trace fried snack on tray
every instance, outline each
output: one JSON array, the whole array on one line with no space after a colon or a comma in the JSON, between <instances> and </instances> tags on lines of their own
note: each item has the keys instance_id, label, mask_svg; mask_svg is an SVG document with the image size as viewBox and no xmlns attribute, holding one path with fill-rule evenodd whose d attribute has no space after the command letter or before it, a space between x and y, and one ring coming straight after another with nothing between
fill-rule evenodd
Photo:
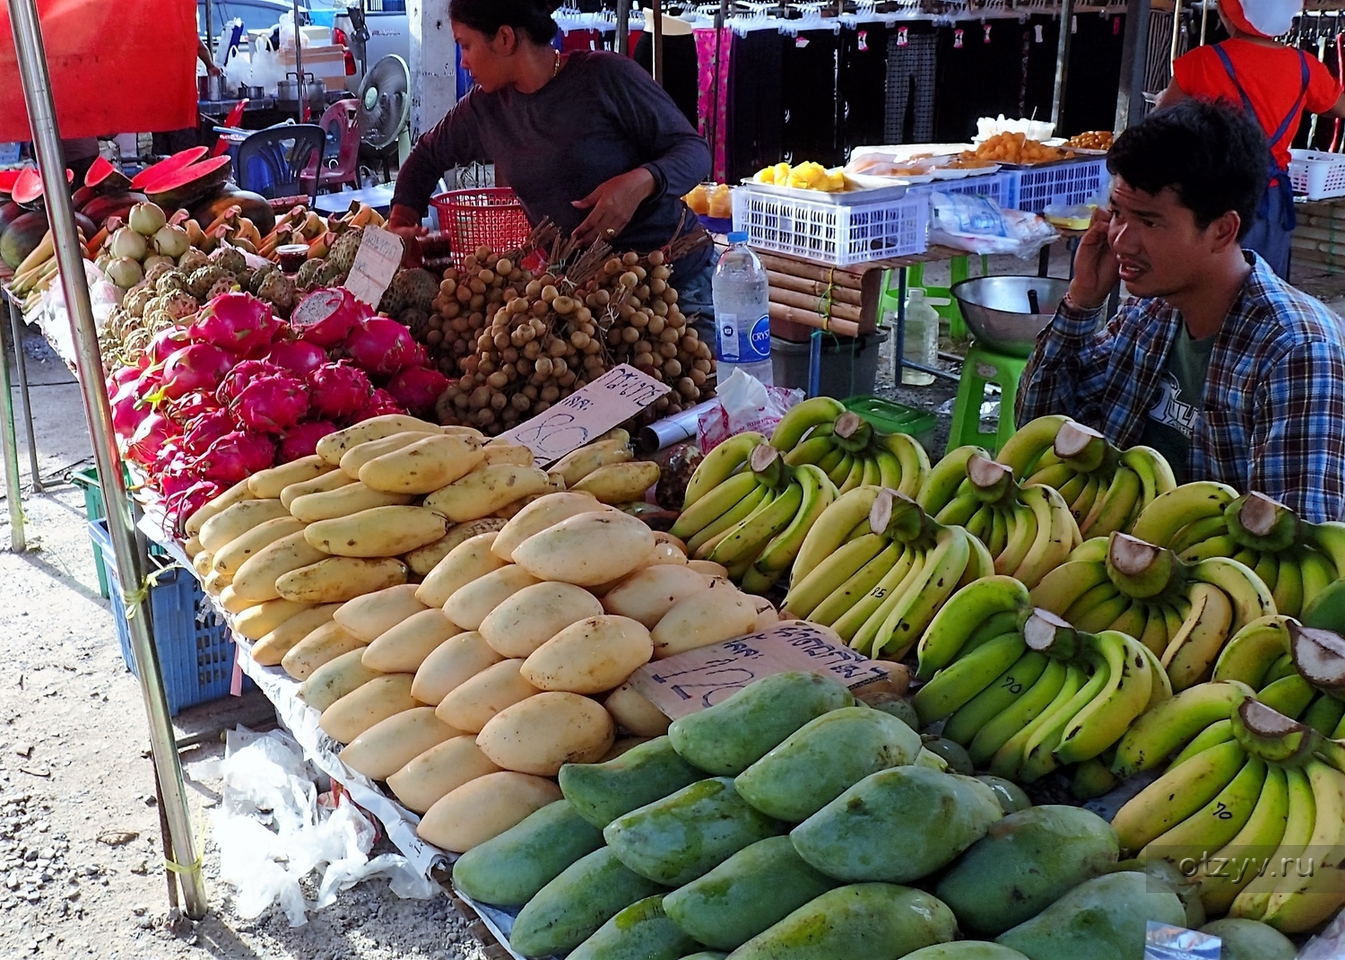
<instances>
[{"instance_id":1,"label":"fried snack on tray","mask_svg":"<svg viewBox=\"0 0 1345 960\"><path fill-rule=\"evenodd\" d=\"M984 141L973 151L964 151L961 155L961 159L1021 164L1045 163L1074 158L1074 153L1059 148L1046 146L1038 141L1027 138L1025 134L1004 132L993 136Z\"/></svg>"},{"instance_id":2,"label":"fried snack on tray","mask_svg":"<svg viewBox=\"0 0 1345 960\"><path fill-rule=\"evenodd\" d=\"M1109 151L1114 141L1114 132L1107 130L1100 130L1081 133L1067 140L1063 146L1070 148Z\"/></svg>"}]
</instances>

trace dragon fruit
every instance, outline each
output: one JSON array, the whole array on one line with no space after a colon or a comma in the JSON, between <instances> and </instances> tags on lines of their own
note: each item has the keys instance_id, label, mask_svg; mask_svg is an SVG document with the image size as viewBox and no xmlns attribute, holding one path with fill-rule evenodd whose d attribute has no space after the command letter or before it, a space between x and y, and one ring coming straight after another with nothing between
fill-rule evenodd
<instances>
[{"instance_id":1,"label":"dragon fruit","mask_svg":"<svg viewBox=\"0 0 1345 960\"><path fill-rule=\"evenodd\" d=\"M141 420L126 445L125 457L147 468L155 464L163 446L171 437L180 433L179 428L166 417L156 412L151 412Z\"/></svg>"},{"instance_id":2,"label":"dragon fruit","mask_svg":"<svg viewBox=\"0 0 1345 960\"><path fill-rule=\"evenodd\" d=\"M195 459L176 449L159 470L154 482L163 498L169 498L181 493L200 481Z\"/></svg>"},{"instance_id":3,"label":"dragon fruit","mask_svg":"<svg viewBox=\"0 0 1345 960\"><path fill-rule=\"evenodd\" d=\"M227 293L214 298L201 310L196 321L188 330L192 339L207 342L222 348L239 357L248 357L265 353L282 325L274 316L268 303L246 293Z\"/></svg>"},{"instance_id":4,"label":"dragon fruit","mask_svg":"<svg viewBox=\"0 0 1345 960\"><path fill-rule=\"evenodd\" d=\"M271 350L261 359L292 372L299 377L303 377L327 361L326 353L315 344L302 340L280 341L273 344Z\"/></svg>"},{"instance_id":5,"label":"dragon fruit","mask_svg":"<svg viewBox=\"0 0 1345 960\"><path fill-rule=\"evenodd\" d=\"M230 372L235 363L234 357L220 347L205 343L192 343L173 353L164 363L163 380L158 392L158 399L172 401L194 391L214 391L226 374Z\"/></svg>"},{"instance_id":6,"label":"dragon fruit","mask_svg":"<svg viewBox=\"0 0 1345 960\"><path fill-rule=\"evenodd\" d=\"M286 372L259 379L248 384L229 407L243 426L254 431L270 434L283 434L296 426L308 412L309 406L308 390L303 381Z\"/></svg>"},{"instance_id":7,"label":"dragon fruit","mask_svg":"<svg viewBox=\"0 0 1345 960\"><path fill-rule=\"evenodd\" d=\"M111 409L114 431L118 437L127 440L131 438L140 424L153 411L149 403L143 402L139 384L133 381L121 386L111 398Z\"/></svg>"},{"instance_id":8,"label":"dragon fruit","mask_svg":"<svg viewBox=\"0 0 1345 960\"><path fill-rule=\"evenodd\" d=\"M337 421L347 420L355 415L369 403L373 393L373 387L367 375L363 371L346 361L322 364L309 373L306 378L310 391L310 399L313 411L319 416Z\"/></svg>"},{"instance_id":9,"label":"dragon fruit","mask_svg":"<svg viewBox=\"0 0 1345 960\"><path fill-rule=\"evenodd\" d=\"M230 486L257 472L272 466L275 461L275 443L271 438L254 433L235 431L218 438L198 461L198 467L204 478L226 486Z\"/></svg>"},{"instance_id":10,"label":"dragon fruit","mask_svg":"<svg viewBox=\"0 0 1345 960\"><path fill-rule=\"evenodd\" d=\"M145 355L151 364L161 364L172 354L178 350L190 344L191 340L183 329L176 327L169 327L162 330L152 338L146 349Z\"/></svg>"},{"instance_id":11,"label":"dragon fruit","mask_svg":"<svg viewBox=\"0 0 1345 960\"><path fill-rule=\"evenodd\" d=\"M198 390L186 394L168 404L165 413L175 422L187 426L195 419L205 414L222 409L213 391L202 391Z\"/></svg>"},{"instance_id":12,"label":"dragon fruit","mask_svg":"<svg viewBox=\"0 0 1345 960\"><path fill-rule=\"evenodd\" d=\"M231 414L225 409L217 409L195 418L186 425L182 440L182 448L190 457L201 457L214 442L222 436L235 430L237 426Z\"/></svg>"},{"instance_id":13,"label":"dragon fruit","mask_svg":"<svg viewBox=\"0 0 1345 960\"><path fill-rule=\"evenodd\" d=\"M437 370L423 367L412 367L399 371L387 385L388 392L414 415L421 416L432 412L439 397L449 385L449 380Z\"/></svg>"},{"instance_id":14,"label":"dragon fruit","mask_svg":"<svg viewBox=\"0 0 1345 960\"><path fill-rule=\"evenodd\" d=\"M294 308L289 320L302 339L324 349L334 347L342 343L360 322L374 316L374 311L344 288L315 290L302 299Z\"/></svg>"},{"instance_id":15,"label":"dragon fruit","mask_svg":"<svg viewBox=\"0 0 1345 960\"><path fill-rule=\"evenodd\" d=\"M221 382L216 391L216 398L223 405L230 405L248 384L263 377L284 373L283 369L263 360L245 360L238 363Z\"/></svg>"},{"instance_id":16,"label":"dragon fruit","mask_svg":"<svg viewBox=\"0 0 1345 960\"><path fill-rule=\"evenodd\" d=\"M165 507L168 519L173 525L176 534L180 537L185 537L185 522L200 508L223 492L224 488L212 481L199 480L187 488L166 498Z\"/></svg>"},{"instance_id":17,"label":"dragon fruit","mask_svg":"<svg viewBox=\"0 0 1345 960\"><path fill-rule=\"evenodd\" d=\"M307 421L298 425L286 433L280 445L278 460L283 464L314 454L318 440L338 429L336 425L328 421Z\"/></svg>"},{"instance_id":18,"label":"dragon fruit","mask_svg":"<svg viewBox=\"0 0 1345 960\"><path fill-rule=\"evenodd\" d=\"M406 408L400 404L394 396L385 389L375 389L367 405L351 418L351 422L357 422L388 414L407 414Z\"/></svg>"},{"instance_id":19,"label":"dragon fruit","mask_svg":"<svg viewBox=\"0 0 1345 960\"><path fill-rule=\"evenodd\" d=\"M350 334L342 344L342 351L362 368L372 374L389 376L409 366L425 365L427 358L424 350L413 339L408 328L396 321L385 317L374 317L360 323Z\"/></svg>"}]
</instances>

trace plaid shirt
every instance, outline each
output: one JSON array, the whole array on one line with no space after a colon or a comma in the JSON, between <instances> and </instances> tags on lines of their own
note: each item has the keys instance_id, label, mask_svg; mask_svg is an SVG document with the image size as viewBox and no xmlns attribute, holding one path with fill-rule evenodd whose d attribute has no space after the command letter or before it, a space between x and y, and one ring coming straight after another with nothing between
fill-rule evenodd
<instances>
[{"instance_id":1,"label":"plaid shirt","mask_svg":"<svg viewBox=\"0 0 1345 960\"><path fill-rule=\"evenodd\" d=\"M1192 431L1187 469L1190 478L1218 480L1242 491L1260 491L1288 505L1309 521L1337 520L1345 516L1345 323L1325 306L1278 278L1262 259L1248 253L1252 271L1220 329L1212 351L1203 402ZM1047 413L1063 412L1101 432L1122 448L1139 443L1160 388L1181 318L1177 310L1160 299L1125 300L1116 316L1099 332L1100 311L1078 311L1063 305L1039 338L1020 385L1016 414L1020 424Z\"/></svg>"}]
</instances>

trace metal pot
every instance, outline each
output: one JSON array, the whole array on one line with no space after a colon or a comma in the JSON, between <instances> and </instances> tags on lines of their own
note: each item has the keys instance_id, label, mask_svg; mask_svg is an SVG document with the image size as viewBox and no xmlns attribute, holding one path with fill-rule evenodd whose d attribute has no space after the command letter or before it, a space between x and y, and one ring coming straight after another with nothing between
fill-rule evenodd
<instances>
[{"instance_id":1,"label":"metal pot","mask_svg":"<svg viewBox=\"0 0 1345 960\"><path fill-rule=\"evenodd\" d=\"M306 72L301 76L295 72L290 72L278 84L278 99L285 101L298 101L300 97L300 89L302 80L304 99L311 102L322 102L325 97L325 85L312 74Z\"/></svg>"}]
</instances>

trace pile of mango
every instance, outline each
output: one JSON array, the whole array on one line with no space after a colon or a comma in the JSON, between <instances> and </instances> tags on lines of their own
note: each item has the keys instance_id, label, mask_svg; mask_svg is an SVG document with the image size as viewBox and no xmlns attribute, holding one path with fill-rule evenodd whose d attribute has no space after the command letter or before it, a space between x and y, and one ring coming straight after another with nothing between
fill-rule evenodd
<instances>
[{"instance_id":1,"label":"pile of mango","mask_svg":"<svg viewBox=\"0 0 1345 960\"><path fill-rule=\"evenodd\" d=\"M459 858L454 869L454 886L475 901L518 910L509 939L514 952L532 959L567 954L573 960L893 960L1083 960L1143 956L1147 920L1186 926L1193 920L1175 887L1132 864L1118 863L1119 840L1107 822L1080 807L1020 805L979 779L952 773L898 717L860 702L836 680L809 673L783 673L761 679L721 703L673 722L665 736L646 741L605 763L565 765L559 775L563 797ZM1248 936L1279 935L1256 924Z\"/></svg>"}]
</instances>

